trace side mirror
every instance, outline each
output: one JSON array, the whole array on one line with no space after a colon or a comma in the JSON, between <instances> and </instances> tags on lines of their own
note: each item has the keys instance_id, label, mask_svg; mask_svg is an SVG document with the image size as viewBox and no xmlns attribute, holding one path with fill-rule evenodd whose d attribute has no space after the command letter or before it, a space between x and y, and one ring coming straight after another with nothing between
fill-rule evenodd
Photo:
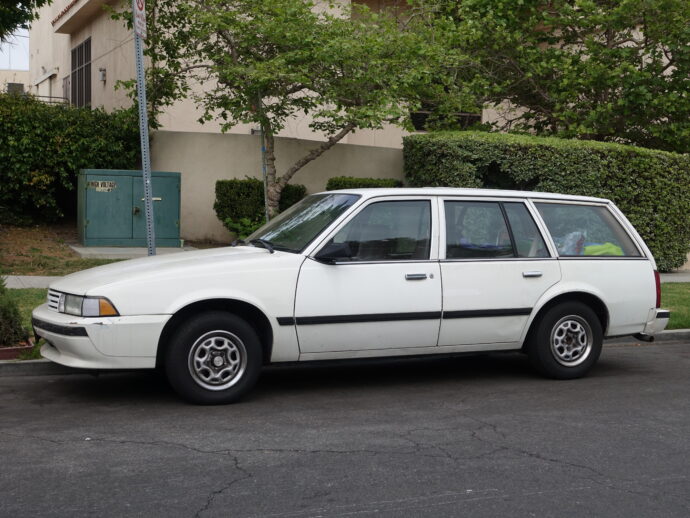
<instances>
[{"instance_id":1,"label":"side mirror","mask_svg":"<svg viewBox=\"0 0 690 518\"><path fill-rule=\"evenodd\" d=\"M314 257L317 261L327 264L334 264L339 261L347 260L352 258L352 252L349 243L335 243L331 242L321 249Z\"/></svg>"}]
</instances>

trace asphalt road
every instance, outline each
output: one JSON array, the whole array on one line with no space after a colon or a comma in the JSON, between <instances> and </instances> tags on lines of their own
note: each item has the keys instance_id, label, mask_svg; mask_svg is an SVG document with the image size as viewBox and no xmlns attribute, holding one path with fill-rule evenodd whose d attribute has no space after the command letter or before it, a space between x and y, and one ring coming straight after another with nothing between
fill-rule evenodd
<instances>
[{"instance_id":1,"label":"asphalt road","mask_svg":"<svg viewBox=\"0 0 690 518\"><path fill-rule=\"evenodd\" d=\"M599 364L587 379L555 382L533 376L523 356L511 355L382 363L362 366L280 368L266 371L252 397L240 404L221 407L193 407L180 402L156 375L134 373L0 378L0 516L224 516L228 517L403 516L555 516L685 517L690 516L690 342L654 345L606 347Z\"/></svg>"}]
</instances>

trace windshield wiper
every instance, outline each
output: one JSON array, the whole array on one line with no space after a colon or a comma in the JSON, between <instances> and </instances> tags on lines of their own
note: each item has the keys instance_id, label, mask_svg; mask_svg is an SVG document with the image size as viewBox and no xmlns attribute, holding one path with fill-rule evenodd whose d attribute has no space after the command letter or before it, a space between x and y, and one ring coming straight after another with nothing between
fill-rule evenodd
<instances>
[{"instance_id":1,"label":"windshield wiper","mask_svg":"<svg viewBox=\"0 0 690 518\"><path fill-rule=\"evenodd\" d=\"M253 239L249 241L249 243L256 246L259 245L269 251L272 255L275 251L273 245L269 241L262 239Z\"/></svg>"},{"instance_id":2,"label":"windshield wiper","mask_svg":"<svg viewBox=\"0 0 690 518\"><path fill-rule=\"evenodd\" d=\"M244 240L240 239L235 239L231 244L230 246L234 247L245 244Z\"/></svg>"}]
</instances>

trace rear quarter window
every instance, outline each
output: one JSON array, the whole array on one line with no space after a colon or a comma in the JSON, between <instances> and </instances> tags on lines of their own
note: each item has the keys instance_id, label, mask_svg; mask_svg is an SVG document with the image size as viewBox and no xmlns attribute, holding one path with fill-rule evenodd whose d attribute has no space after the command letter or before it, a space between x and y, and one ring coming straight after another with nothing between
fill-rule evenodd
<instances>
[{"instance_id":1,"label":"rear quarter window","mask_svg":"<svg viewBox=\"0 0 690 518\"><path fill-rule=\"evenodd\" d=\"M640 257L641 253L624 229L607 208L603 206L550 203L535 203L537 208L549 231L557 248L559 255L563 257Z\"/></svg>"}]
</instances>

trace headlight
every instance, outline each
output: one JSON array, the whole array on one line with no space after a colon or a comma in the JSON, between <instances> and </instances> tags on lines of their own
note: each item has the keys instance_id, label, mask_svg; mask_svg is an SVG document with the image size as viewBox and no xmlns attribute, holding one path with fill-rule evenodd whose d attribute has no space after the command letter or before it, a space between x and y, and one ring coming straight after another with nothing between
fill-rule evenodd
<instances>
[{"instance_id":1,"label":"headlight","mask_svg":"<svg viewBox=\"0 0 690 518\"><path fill-rule=\"evenodd\" d=\"M61 294L58 306L58 312L65 313L77 316L91 317L112 316L119 316L118 312L111 302L107 298L101 297L86 297L68 294Z\"/></svg>"}]
</instances>

